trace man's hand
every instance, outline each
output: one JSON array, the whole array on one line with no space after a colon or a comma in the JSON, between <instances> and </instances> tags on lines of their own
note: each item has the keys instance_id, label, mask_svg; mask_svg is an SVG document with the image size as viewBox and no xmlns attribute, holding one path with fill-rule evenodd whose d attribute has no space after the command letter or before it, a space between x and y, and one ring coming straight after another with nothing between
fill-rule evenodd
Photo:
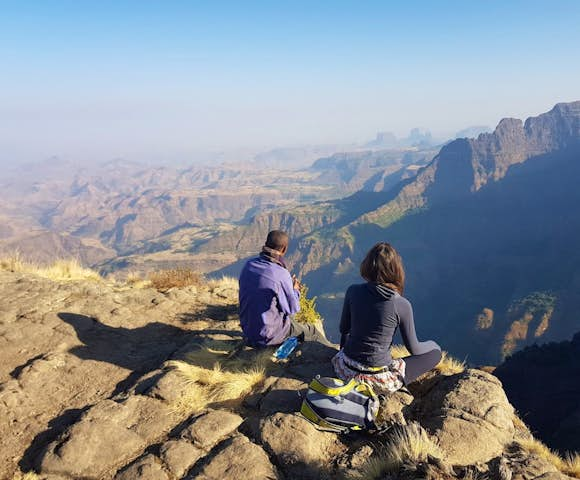
<instances>
[{"instance_id":1,"label":"man's hand","mask_svg":"<svg viewBox=\"0 0 580 480\"><path fill-rule=\"evenodd\" d=\"M297 279L296 275L292 275L293 285L294 290L300 290L301 284L301 282Z\"/></svg>"}]
</instances>

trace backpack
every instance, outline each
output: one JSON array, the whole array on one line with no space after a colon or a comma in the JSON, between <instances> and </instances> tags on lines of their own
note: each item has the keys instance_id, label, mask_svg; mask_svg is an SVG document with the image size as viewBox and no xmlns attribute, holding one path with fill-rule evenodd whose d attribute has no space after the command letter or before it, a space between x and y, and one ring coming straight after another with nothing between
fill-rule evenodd
<instances>
[{"instance_id":1,"label":"backpack","mask_svg":"<svg viewBox=\"0 0 580 480\"><path fill-rule=\"evenodd\" d=\"M300 412L305 418L314 424L320 429L340 433L345 433L358 430L371 430L377 427L375 422L379 406L379 399L371 387L354 379L346 382L336 378L316 376L310 383L303 400Z\"/></svg>"}]
</instances>

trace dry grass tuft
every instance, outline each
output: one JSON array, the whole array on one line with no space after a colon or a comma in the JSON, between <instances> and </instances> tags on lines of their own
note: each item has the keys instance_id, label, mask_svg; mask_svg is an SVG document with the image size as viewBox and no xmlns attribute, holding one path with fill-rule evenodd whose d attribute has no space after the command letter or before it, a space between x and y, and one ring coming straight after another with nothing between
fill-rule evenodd
<instances>
[{"instance_id":1,"label":"dry grass tuft","mask_svg":"<svg viewBox=\"0 0 580 480\"><path fill-rule=\"evenodd\" d=\"M171 361L167 363L168 367L177 370L188 386L186 394L172 406L177 411L187 413L196 413L213 403L228 401L240 402L258 385L264 381L267 369L272 365L271 357L272 352L268 350L254 352L247 358L232 357L232 353L240 344L236 341L226 342L218 340L207 340L197 348L187 354L184 361Z\"/></svg>"},{"instance_id":2,"label":"dry grass tuft","mask_svg":"<svg viewBox=\"0 0 580 480\"><path fill-rule=\"evenodd\" d=\"M124 282L125 285L135 289L148 288L152 286L152 282L150 280L142 278L138 273L132 272L127 275Z\"/></svg>"},{"instance_id":3,"label":"dry grass tuft","mask_svg":"<svg viewBox=\"0 0 580 480\"><path fill-rule=\"evenodd\" d=\"M7 257L0 258L0 270L4 271L15 272L22 272L24 268L24 263L19 252L15 252Z\"/></svg>"},{"instance_id":4,"label":"dry grass tuft","mask_svg":"<svg viewBox=\"0 0 580 480\"><path fill-rule=\"evenodd\" d=\"M400 358L411 355L410 354L409 352L404 345L399 345L395 344L391 346L391 354L393 358Z\"/></svg>"},{"instance_id":5,"label":"dry grass tuft","mask_svg":"<svg viewBox=\"0 0 580 480\"><path fill-rule=\"evenodd\" d=\"M534 454L550 463L562 473L563 473L574 478L580 478L580 453L568 454L562 457L550 449L537 439L531 438L532 439L520 440L517 442L522 449L531 454Z\"/></svg>"},{"instance_id":6,"label":"dry grass tuft","mask_svg":"<svg viewBox=\"0 0 580 480\"><path fill-rule=\"evenodd\" d=\"M428 435L424 429L420 427L418 423L414 422L404 426L398 426L380 450L376 456L371 457L363 469L359 477L362 480L369 480L382 479L388 474L393 473L398 471L403 463L407 461L414 463L427 461L428 456L439 458L444 457L438 445L430 439Z\"/></svg>"},{"instance_id":7,"label":"dry grass tuft","mask_svg":"<svg viewBox=\"0 0 580 480\"><path fill-rule=\"evenodd\" d=\"M32 274L55 281L71 281L86 280L101 281L103 280L99 273L91 269L83 267L78 259L61 259L56 261L51 265L43 266L30 262L25 262L17 252L11 256L0 259L0 270Z\"/></svg>"},{"instance_id":8,"label":"dry grass tuft","mask_svg":"<svg viewBox=\"0 0 580 480\"><path fill-rule=\"evenodd\" d=\"M203 276L199 273L189 268L180 267L175 269L163 270L149 274L149 279L153 287L159 291L166 291L172 288L180 288L192 286L200 286L203 282Z\"/></svg>"},{"instance_id":9,"label":"dry grass tuft","mask_svg":"<svg viewBox=\"0 0 580 480\"><path fill-rule=\"evenodd\" d=\"M265 370L257 366L236 372L224 370L218 362L210 369L205 368L182 361L170 361L167 365L180 373L188 385L187 393L173 406L175 410L190 413L198 412L211 403L221 402L229 400L242 400L254 387L265 379Z\"/></svg>"},{"instance_id":10,"label":"dry grass tuft","mask_svg":"<svg viewBox=\"0 0 580 480\"><path fill-rule=\"evenodd\" d=\"M525 423L518 415L514 413L512 420L515 429L521 431L530 431Z\"/></svg>"},{"instance_id":11,"label":"dry grass tuft","mask_svg":"<svg viewBox=\"0 0 580 480\"><path fill-rule=\"evenodd\" d=\"M83 267L78 260L60 260L47 267L40 267L37 271L31 273L36 273L43 277L55 280L90 280L101 281L102 278L96 271Z\"/></svg>"},{"instance_id":12,"label":"dry grass tuft","mask_svg":"<svg viewBox=\"0 0 580 480\"><path fill-rule=\"evenodd\" d=\"M453 375L465 371L465 362L461 362L454 358L449 356L447 352L443 351L441 360L435 368L437 372L443 375ZM392 345L391 350L391 354L393 358L401 358L410 355L410 354L404 345Z\"/></svg>"},{"instance_id":13,"label":"dry grass tuft","mask_svg":"<svg viewBox=\"0 0 580 480\"><path fill-rule=\"evenodd\" d=\"M16 472L13 477L13 480L38 480L40 479L39 475L34 472L25 472L27 473L21 472Z\"/></svg>"},{"instance_id":14,"label":"dry grass tuft","mask_svg":"<svg viewBox=\"0 0 580 480\"><path fill-rule=\"evenodd\" d=\"M580 453L574 453L576 454L569 453L563 457L564 466L561 470L563 473L574 478L580 478Z\"/></svg>"},{"instance_id":15,"label":"dry grass tuft","mask_svg":"<svg viewBox=\"0 0 580 480\"><path fill-rule=\"evenodd\" d=\"M442 354L442 358L438 365L434 369L443 375L451 375L463 372L465 371L465 362L461 362L458 360L448 355L448 353L444 351Z\"/></svg>"},{"instance_id":16,"label":"dry grass tuft","mask_svg":"<svg viewBox=\"0 0 580 480\"><path fill-rule=\"evenodd\" d=\"M227 276L223 276L217 279L211 279L207 281L207 285L210 291L218 289L225 290L229 289L238 291L239 286L237 278Z\"/></svg>"}]
</instances>

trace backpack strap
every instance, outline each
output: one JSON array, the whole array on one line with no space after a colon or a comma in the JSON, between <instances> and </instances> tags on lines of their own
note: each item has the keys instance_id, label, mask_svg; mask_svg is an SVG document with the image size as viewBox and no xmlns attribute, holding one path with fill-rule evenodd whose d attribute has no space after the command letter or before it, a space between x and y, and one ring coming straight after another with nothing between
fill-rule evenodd
<instances>
[{"instance_id":1,"label":"backpack strap","mask_svg":"<svg viewBox=\"0 0 580 480\"><path fill-rule=\"evenodd\" d=\"M321 394L327 395L336 396L346 393L356 388L360 384L355 379L351 379L347 384L330 387L322 383L319 379L319 377L315 377L311 382L308 387Z\"/></svg>"}]
</instances>

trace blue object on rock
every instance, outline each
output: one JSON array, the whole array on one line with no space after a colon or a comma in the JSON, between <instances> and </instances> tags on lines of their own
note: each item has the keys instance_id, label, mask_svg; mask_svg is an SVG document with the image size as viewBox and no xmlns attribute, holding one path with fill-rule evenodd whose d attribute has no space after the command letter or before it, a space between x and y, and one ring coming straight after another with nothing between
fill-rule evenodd
<instances>
[{"instance_id":1,"label":"blue object on rock","mask_svg":"<svg viewBox=\"0 0 580 480\"><path fill-rule=\"evenodd\" d=\"M298 344L298 338L295 336L286 339L278 348L274 353L274 357L281 360L283 359L287 359L294 350Z\"/></svg>"}]
</instances>

